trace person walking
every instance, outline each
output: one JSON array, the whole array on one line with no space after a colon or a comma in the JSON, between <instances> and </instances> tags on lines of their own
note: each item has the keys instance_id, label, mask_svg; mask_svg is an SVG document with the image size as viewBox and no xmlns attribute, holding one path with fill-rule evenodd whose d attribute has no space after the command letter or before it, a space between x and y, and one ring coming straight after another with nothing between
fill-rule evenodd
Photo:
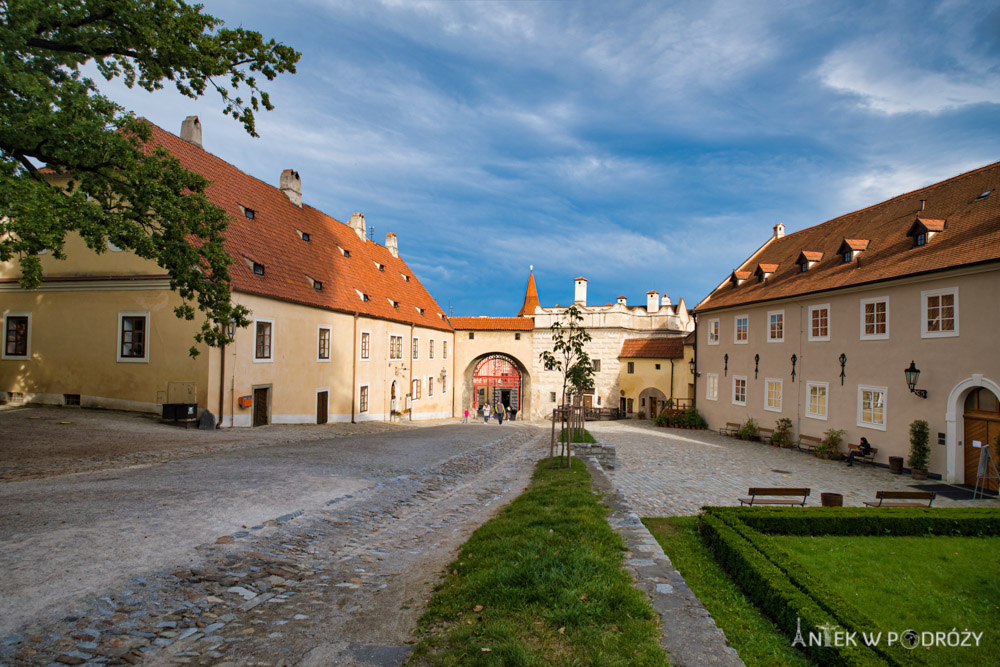
<instances>
[{"instance_id":1,"label":"person walking","mask_svg":"<svg viewBox=\"0 0 1000 667\"><path fill-rule=\"evenodd\" d=\"M464 411L464 418L463 423L468 423L469 417L469 410L467 407Z\"/></svg>"},{"instance_id":2,"label":"person walking","mask_svg":"<svg viewBox=\"0 0 1000 667\"><path fill-rule=\"evenodd\" d=\"M497 415L498 425L502 425L504 416L504 409L502 405L498 404L496 406L496 411Z\"/></svg>"},{"instance_id":3,"label":"person walking","mask_svg":"<svg viewBox=\"0 0 1000 667\"><path fill-rule=\"evenodd\" d=\"M485 424L489 422L489 403L484 403L482 407L482 411L483 415L484 423Z\"/></svg>"}]
</instances>

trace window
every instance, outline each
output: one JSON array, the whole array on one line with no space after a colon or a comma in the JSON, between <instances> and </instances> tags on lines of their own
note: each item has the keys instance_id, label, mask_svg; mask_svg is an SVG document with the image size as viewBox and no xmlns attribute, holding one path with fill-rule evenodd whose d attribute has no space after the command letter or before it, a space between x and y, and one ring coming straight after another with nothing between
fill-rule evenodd
<instances>
[{"instance_id":1,"label":"window","mask_svg":"<svg viewBox=\"0 0 1000 667\"><path fill-rule=\"evenodd\" d=\"M447 376L442 376L441 380L442 390L442 394L448 393L447 392Z\"/></svg>"},{"instance_id":2,"label":"window","mask_svg":"<svg viewBox=\"0 0 1000 667\"><path fill-rule=\"evenodd\" d=\"M630 374L634 374L635 367L635 363L633 362L627 362L627 373Z\"/></svg>"},{"instance_id":3,"label":"window","mask_svg":"<svg viewBox=\"0 0 1000 667\"><path fill-rule=\"evenodd\" d=\"M784 311L773 311L768 313L768 342L783 342L784 334Z\"/></svg>"},{"instance_id":4,"label":"window","mask_svg":"<svg viewBox=\"0 0 1000 667\"><path fill-rule=\"evenodd\" d=\"M888 302L888 296L861 300L861 340L868 340L889 339L889 332L888 313L889 309Z\"/></svg>"},{"instance_id":5,"label":"window","mask_svg":"<svg viewBox=\"0 0 1000 667\"><path fill-rule=\"evenodd\" d=\"M708 373L706 381L706 400L718 400L718 392L719 378L718 374Z\"/></svg>"},{"instance_id":6,"label":"window","mask_svg":"<svg viewBox=\"0 0 1000 667\"><path fill-rule=\"evenodd\" d=\"M368 412L369 408L369 385L360 385L359 412L364 413Z\"/></svg>"},{"instance_id":7,"label":"window","mask_svg":"<svg viewBox=\"0 0 1000 667\"><path fill-rule=\"evenodd\" d=\"M553 391L554 392L550 392L550 402L556 402L557 398L557 394Z\"/></svg>"},{"instance_id":8,"label":"window","mask_svg":"<svg viewBox=\"0 0 1000 667\"><path fill-rule=\"evenodd\" d=\"M858 410L857 425L885 431L886 387L862 386L858 386Z\"/></svg>"},{"instance_id":9,"label":"window","mask_svg":"<svg viewBox=\"0 0 1000 667\"><path fill-rule=\"evenodd\" d=\"M416 361L419 357L419 337L413 337L412 342L412 358Z\"/></svg>"},{"instance_id":10,"label":"window","mask_svg":"<svg viewBox=\"0 0 1000 667\"><path fill-rule=\"evenodd\" d=\"M428 397L432 397L434 388L434 377L430 375L427 379Z\"/></svg>"},{"instance_id":11,"label":"window","mask_svg":"<svg viewBox=\"0 0 1000 667\"><path fill-rule=\"evenodd\" d=\"M848 250L844 252L843 257L843 263L847 264L851 262L853 258L853 252L852 250Z\"/></svg>"},{"instance_id":12,"label":"window","mask_svg":"<svg viewBox=\"0 0 1000 667\"><path fill-rule=\"evenodd\" d=\"M118 349L117 360L121 362L148 362L148 331L149 313L119 313Z\"/></svg>"},{"instance_id":13,"label":"window","mask_svg":"<svg viewBox=\"0 0 1000 667\"><path fill-rule=\"evenodd\" d=\"M769 411L782 412L782 389L783 381L779 379L769 379L765 380L765 402L764 409Z\"/></svg>"},{"instance_id":14,"label":"window","mask_svg":"<svg viewBox=\"0 0 1000 667\"><path fill-rule=\"evenodd\" d=\"M446 340L442 341L442 358L446 360L447 358L448 360L448 342L449 341Z\"/></svg>"},{"instance_id":15,"label":"window","mask_svg":"<svg viewBox=\"0 0 1000 667\"><path fill-rule=\"evenodd\" d=\"M273 320L267 320L259 319L255 321L255 337L254 362L268 362L273 361L272 355L273 337Z\"/></svg>"},{"instance_id":16,"label":"window","mask_svg":"<svg viewBox=\"0 0 1000 667\"><path fill-rule=\"evenodd\" d=\"M660 370L661 368L661 364L658 363L654 365L656 370Z\"/></svg>"},{"instance_id":17,"label":"window","mask_svg":"<svg viewBox=\"0 0 1000 667\"><path fill-rule=\"evenodd\" d=\"M318 361L330 361L331 336L331 327L319 327L318 336Z\"/></svg>"},{"instance_id":18,"label":"window","mask_svg":"<svg viewBox=\"0 0 1000 667\"><path fill-rule=\"evenodd\" d=\"M394 335L390 335L390 349L389 351L391 360L398 360L402 359L402 336Z\"/></svg>"},{"instance_id":19,"label":"window","mask_svg":"<svg viewBox=\"0 0 1000 667\"><path fill-rule=\"evenodd\" d=\"M515 333L515 340L520 340L521 336L521 334L519 333Z\"/></svg>"},{"instance_id":20,"label":"window","mask_svg":"<svg viewBox=\"0 0 1000 667\"><path fill-rule=\"evenodd\" d=\"M592 366L595 373L600 372L601 370L601 360L599 359L593 359L592 362Z\"/></svg>"},{"instance_id":21,"label":"window","mask_svg":"<svg viewBox=\"0 0 1000 667\"><path fill-rule=\"evenodd\" d=\"M401 275L403 278L405 282L409 282L410 280L409 276L401 273Z\"/></svg>"},{"instance_id":22,"label":"window","mask_svg":"<svg viewBox=\"0 0 1000 667\"><path fill-rule=\"evenodd\" d=\"M243 210L244 214L247 219L253 220L255 217L255 210L253 209L248 208L244 207Z\"/></svg>"},{"instance_id":23,"label":"window","mask_svg":"<svg viewBox=\"0 0 1000 667\"><path fill-rule=\"evenodd\" d=\"M317 291L321 291L324 284L320 281L315 281L314 279L313 284L313 288Z\"/></svg>"},{"instance_id":24,"label":"window","mask_svg":"<svg viewBox=\"0 0 1000 667\"><path fill-rule=\"evenodd\" d=\"M421 397L421 380L419 378L412 380L411 396L413 400L420 399Z\"/></svg>"},{"instance_id":25,"label":"window","mask_svg":"<svg viewBox=\"0 0 1000 667\"><path fill-rule=\"evenodd\" d=\"M714 319L709 321L708 322L708 329L707 344L712 345L719 345L719 319Z\"/></svg>"},{"instance_id":26,"label":"window","mask_svg":"<svg viewBox=\"0 0 1000 667\"><path fill-rule=\"evenodd\" d=\"M253 273L257 275L261 275L261 276L265 274L265 268L263 264L254 261L253 266Z\"/></svg>"},{"instance_id":27,"label":"window","mask_svg":"<svg viewBox=\"0 0 1000 667\"><path fill-rule=\"evenodd\" d=\"M927 237L927 232L922 232L915 235L915 246L919 247L926 245Z\"/></svg>"},{"instance_id":28,"label":"window","mask_svg":"<svg viewBox=\"0 0 1000 667\"><path fill-rule=\"evenodd\" d=\"M959 335L958 316L958 288L922 291L921 296L923 314L921 337L926 338L951 337Z\"/></svg>"},{"instance_id":29,"label":"window","mask_svg":"<svg viewBox=\"0 0 1000 667\"><path fill-rule=\"evenodd\" d=\"M626 403L627 407L626 411L629 413L633 413L634 411L634 399L632 398L627 398Z\"/></svg>"},{"instance_id":30,"label":"window","mask_svg":"<svg viewBox=\"0 0 1000 667\"><path fill-rule=\"evenodd\" d=\"M809 332L808 339L811 341L830 341L829 317L830 307L828 303L809 307Z\"/></svg>"},{"instance_id":31,"label":"window","mask_svg":"<svg viewBox=\"0 0 1000 667\"><path fill-rule=\"evenodd\" d=\"M827 420L827 407L828 383L811 382L807 382L807 397L806 416L811 418Z\"/></svg>"},{"instance_id":32,"label":"window","mask_svg":"<svg viewBox=\"0 0 1000 667\"><path fill-rule=\"evenodd\" d=\"M364 331L361 334L361 338L360 355L362 360L370 360L370 332Z\"/></svg>"},{"instance_id":33,"label":"window","mask_svg":"<svg viewBox=\"0 0 1000 667\"><path fill-rule=\"evenodd\" d=\"M748 341L748 315L739 315L734 318L734 343L739 344L746 344Z\"/></svg>"},{"instance_id":34,"label":"window","mask_svg":"<svg viewBox=\"0 0 1000 667\"><path fill-rule=\"evenodd\" d=\"M9 313L4 316L4 343L2 359L30 359L30 313Z\"/></svg>"},{"instance_id":35,"label":"window","mask_svg":"<svg viewBox=\"0 0 1000 667\"><path fill-rule=\"evenodd\" d=\"M804 273L808 271L809 267L809 265L808 261L803 261L800 265L800 273Z\"/></svg>"},{"instance_id":36,"label":"window","mask_svg":"<svg viewBox=\"0 0 1000 667\"><path fill-rule=\"evenodd\" d=\"M308 242L310 241L310 234L306 232L301 232L301 237L303 241Z\"/></svg>"},{"instance_id":37,"label":"window","mask_svg":"<svg viewBox=\"0 0 1000 667\"><path fill-rule=\"evenodd\" d=\"M432 360L434 359L434 354L435 340L430 338L429 343L429 351L428 358Z\"/></svg>"},{"instance_id":38,"label":"window","mask_svg":"<svg viewBox=\"0 0 1000 667\"><path fill-rule=\"evenodd\" d=\"M473 332L469 332L468 336L469 340L473 340L475 337L475 333Z\"/></svg>"},{"instance_id":39,"label":"window","mask_svg":"<svg viewBox=\"0 0 1000 667\"><path fill-rule=\"evenodd\" d=\"M747 380L745 376L733 376L733 392L732 403L738 405L746 405L747 389Z\"/></svg>"}]
</instances>

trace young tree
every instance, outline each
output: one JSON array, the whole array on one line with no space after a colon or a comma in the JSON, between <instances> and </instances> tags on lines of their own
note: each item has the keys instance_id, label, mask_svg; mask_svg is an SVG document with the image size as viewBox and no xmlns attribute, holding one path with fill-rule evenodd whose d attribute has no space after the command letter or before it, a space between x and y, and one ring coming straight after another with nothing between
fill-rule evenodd
<instances>
[{"instance_id":1,"label":"young tree","mask_svg":"<svg viewBox=\"0 0 1000 667\"><path fill-rule=\"evenodd\" d=\"M100 93L94 81L81 71L90 61L104 79L122 78L126 85L154 91L170 80L183 95L198 99L210 86L221 96L225 111L255 137L254 112L273 108L267 93L259 87L258 76L272 81L279 73L294 72L299 52L249 30L224 28L220 20L180 0L0 0L0 261L19 260L24 288L38 287L43 279L38 253L48 249L56 259L64 259L63 245L68 232L77 232L94 252L104 252L108 241L161 265L183 300L176 316L194 320L195 304L206 316L196 340L211 345L227 342L224 326L233 319L240 327L249 324L247 309L231 305L228 268L232 260L222 247L228 216L204 197L207 180L182 168L177 159L162 150L149 150L150 126Z\"/></svg>"},{"instance_id":2,"label":"young tree","mask_svg":"<svg viewBox=\"0 0 1000 667\"><path fill-rule=\"evenodd\" d=\"M553 345L552 350L543 351L539 356L545 370L561 372L563 377L561 406L564 413L567 408L567 393L569 389L578 394L592 390L594 386L592 362L584 348L587 342L591 341L592 337L581 325L583 317L579 308L575 304L567 309L564 315L565 324L559 320L551 326ZM554 435L550 447L550 459L554 454L554 444L555 440ZM569 460L569 446L567 441L567 464ZM555 414L553 414L553 432L555 427ZM567 432L567 439L571 439Z\"/></svg>"}]
</instances>

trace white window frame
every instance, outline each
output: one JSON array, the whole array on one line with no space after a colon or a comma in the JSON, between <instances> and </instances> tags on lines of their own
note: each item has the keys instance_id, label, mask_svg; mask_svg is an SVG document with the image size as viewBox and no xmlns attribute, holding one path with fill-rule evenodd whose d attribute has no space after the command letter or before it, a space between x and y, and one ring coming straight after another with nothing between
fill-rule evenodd
<instances>
[{"instance_id":1,"label":"white window frame","mask_svg":"<svg viewBox=\"0 0 1000 667\"><path fill-rule=\"evenodd\" d=\"M421 378L417 377L412 379L411 386L411 401L421 400L422 393L421 388Z\"/></svg>"},{"instance_id":2,"label":"white window frame","mask_svg":"<svg viewBox=\"0 0 1000 667\"><path fill-rule=\"evenodd\" d=\"M31 360L32 324L32 316L31 312L5 312L3 316L3 326L0 335L2 335L2 348L0 348L0 358L7 360ZM9 355L6 353L7 333L7 321L9 317L27 317L27 328L26 355ZM121 324L119 319L119 331L118 335L120 338L121 332ZM120 355L120 341L119 340L118 349Z\"/></svg>"},{"instance_id":3,"label":"white window frame","mask_svg":"<svg viewBox=\"0 0 1000 667\"><path fill-rule=\"evenodd\" d=\"M707 345L720 345L720 320L716 318L714 319L708 320L707 339Z\"/></svg>"},{"instance_id":4,"label":"white window frame","mask_svg":"<svg viewBox=\"0 0 1000 667\"><path fill-rule=\"evenodd\" d=\"M716 373L708 373L706 376L706 391L705 396L706 400L718 401L718 395L719 375Z\"/></svg>"},{"instance_id":5,"label":"white window frame","mask_svg":"<svg viewBox=\"0 0 1000 667\"><path fill-rule=\"evenodd\" d=\"M959 337L959 291L958 287L952 287L932 290L921 291L921 338L934 338ZM939 331L933 332L928 330L928 297L947 295L952 294L954 298L954 331Z\"/></svg>"},{"instance_id":6,"label":"white window frame","mask_svg":"<svg viewBox=\"0 0 1000 667\"><path fill-rule=\"evenodd\" d=\"M429 350L428 359L433 361L434 357L434 353L435 339L431 338L430 340L429 338Z\"/></svg>"},{"instance_id":7,"label":"white window frame","mask_svg":"<svg viewBox=\"0 0 1000 667\"><path fill-rule=\"evenodd\" d=\"M764 393L764 410L768 411L781 413L783 408L783 380L774 378L765 378ZM773 406L769 405L770 393L770 388L772 384L777 384L777 406Z\"/></svg>"},{"instance_id":8,"label":"white window frame","mask_svg":"<svg viewBox=\"0 0 1000 667\"><path fill-rule=\"evenodd\" d=\"M359 360L365 362L371 361L371 331L367 330L360 330L359 335L358 346ZM364 336L368 335L368 356L365 356Z\"/></svg>"},{"instance_id":9,"label":"white window frame","mask_svg":"<svg viewBox=\"0 0 1000 667\"><path fill-rule=\"evenodd\" d=\"M861 299L859 308L860 326L860 340L888 340L890 336L890 305L888 296L882 296L864 299ZM869 304L885 302L885 334L865 334L865 306Z\"/></svg>"},{"instance_id":10,"label":"white window frame","mask_svg":"<svg viewBox=\"0 0 1000 667\"><path fill-rule=\"evenodd\" d=\"M370 412L371 398L371 394L368 382L359 385L358 402L359 414L368 413ZM362 410L362 401L361 401L363 390L367 390L368 405Z\"/></svg>"},{"instance_id":11,"label":"white window frame","mask_svg":"<svg viewBox=\"0 0 1000 667\"><path fill-rule=\"evenodd\" d=\"M332 327L328 325L319 325L317 331L317 361L321 363L330 363L332 359ZM320 344L322 333L325 329L329 334L328 358L323 358L320 355ZM272 331L272 349L273 347L273 329Z\"/></svg>"},{"instance_id":12,"label":"white window frame","mask_svg":"<svg viewBox=\"0 0 1000 667\"><path fill-rule=\"evenodd\" d=\"M779 343L784 342L785 320L784 322L785 312L782 308L782 310L768 311L767 316L767 343ZM771 320L772 316L780 316L781 320L781 338L772 338L771 325Z\"/></svg>"},{"instance_id":13,"label":"white window frame","mask_svg":"<svg viewBox=\"0 0 1000 667\"><path fill-rule=\"evenodd\" d=\"M857 426L865 428L882 431L886 431L887 415L887 387L864 385L858 385L857 400ZM878 392L882 393L882 423L869 422L863 421L863 396L865 391Z\"/></svg>"},{"instance_id":14,"label":"white window frame","mask_svg":"<svg viewBox=\"0 0 1000 667\"><path fill-rule=\"evenodd\" d=\"M430 374L427 378L427 394L428 398L433 398L433 390L434 376Z\"/></svg>"},{"instance_id":15,"label":"white window frame","mask_svg":"<svg viewBox=\"0 0 1000 667\"><path fill-rule=\"evenodd\" d=\"M276 348L275 344L276 336L275 318L254 318L253 323L252 349L253 363L273 363L274 361ZM270 358L258 358L256 345L257 325L260 322L265 322L270 324L271 337L270 344Z\"/></svg>"},{"instance_id":16,"label":"white window frame","mask_svg":"<svg viewBox=\"0 0 1000 667\"><path fill-rule=\"evenodd\" d=\"M829 303L808 306L808 341L814 342L829 341L831 340L830 334L831 330L831 311ZM827 314L827 332L825 336L814 336L812 327L813 323L813 312L825 309Z\"/></svg>"},{"instance_id":17,"label":"white window frame","mask_svg":"<svg viewBox=\"0 0 1000 667\"><path fill-rule=\"evenodd\" d=\"M390 332L388 339L388 357L390 361L402 361L404 357L402 344L403 334L391 334ZM394 338L399 338L399 356L393 356L392 350L393 346L392 344Z\"/></svg>"},{"instance_id":18,"label":"white window frame","mask_svg":"<svg viewBox=\"0 0 1000 667\"><path fill-rule=\"evenodd\" d=\"M412 360L419 360L419 337L415 336L412 339Z\"/></svg>"},{"instance_id":19,"label":"white window frame","mask_svg":"<svg viewBox=\"0 0 1000 667\"><path fill-rule=\"evenodd\" d=\"M806 381L805 404L805 415L807 418L827 421L829 416L830 402L829 383L825 382L810 382ZM824 414L820 415L816 413L811 412L811 389L814 387L822 387L825 391Z\"/></svg>"},{"instance_id":20,"label":"white window frame","mask_svg":"<svg viewBox=\"0 0 1000 667\"><path fill-rule=\"evenodd\" d=\"M734 344L741 344L746 345L749 341L749 314L735 315L733 320L734 324L734 336L733 340ZM739 320L746 320L746 340L738 340L739 326Z\"/></svg>"},{"instance_id":21,"label":"white window frame","mask_svg":"<svg viewBox=\"0 0 1000 667\"><path fill-rule=\"evenodd\" d=\"M747 380L747 376L740 376L734 375L732 379L732 385L731 400L733 405L747 406L748 385ZM739 402L736 398L736 389L737 381L739 381L742 380L744 389L743 394L743 400Z\"/></svg>"},{"instance_id":22,"label":"white window frame","mask_svg":"<svg viewBox=\"0 0 1000 667\"><path fill-rule=\"evenodd\" d=\"M116 358L118 362L125 363L149 363L150 354L151 322L150 313L148 312L119 312L117 317L116 352ZM121 353L122 339L122 323L125 317L145 317L145 326L144 355L141 357L122 357ZM272 325L272 351L273 349L273 323Z\"/></svg>"}]
</instances>

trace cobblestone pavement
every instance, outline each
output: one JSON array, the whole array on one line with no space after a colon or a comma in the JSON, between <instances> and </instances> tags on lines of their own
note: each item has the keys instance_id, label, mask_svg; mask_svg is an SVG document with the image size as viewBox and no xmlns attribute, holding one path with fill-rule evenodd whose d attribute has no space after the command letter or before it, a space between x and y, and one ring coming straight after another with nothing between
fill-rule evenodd
<instances>
[{"instance_id":1,"label":"cobblestone pavement","mask_svg":"<svg viewBox=\"0 0 1000 667\"><path fill-rule=\"evenodd\" d=\"M934 482L916 482L907 475L893 475L886 469L859 464L849 467L842 463L819 459L806 453L738 440L709 431L667 429L654 427L649 421L631 422L591 422L587 427L599 441L616 444L616 469L606 471L618 490L622 492L635 512L642 516L696 515L705 505L737 505L750 487L808 487L812 491L806 506L819 506L821 492L842 493L845 506L863 506L863 502L874 500L877 490L913 490L911 485ZM955 501L939 496L934 501L934 507L1000 507L999 500Z\"/></svg>"},{"instance_id":2,"label":"cobblestone pavement","mask_svg":"<svg viewBox=\"0 0 1000 667\"><path fill-rule=\"evenodd\" d=\"M433 586L458 547L502 504L514 498L529 481L533 463L543 454L542 431L527 424L481 429L492 441L454 454L439 463L375 481L367 488L331 499L322 507L283 515L194 548L185 566L120 576L118 584L66 607L58 617L37 620L0 639L0 665L112 665L131 664L170 665L363 665L400 664L409 652L408 642Z\"/></svg>"}]
</instances>

